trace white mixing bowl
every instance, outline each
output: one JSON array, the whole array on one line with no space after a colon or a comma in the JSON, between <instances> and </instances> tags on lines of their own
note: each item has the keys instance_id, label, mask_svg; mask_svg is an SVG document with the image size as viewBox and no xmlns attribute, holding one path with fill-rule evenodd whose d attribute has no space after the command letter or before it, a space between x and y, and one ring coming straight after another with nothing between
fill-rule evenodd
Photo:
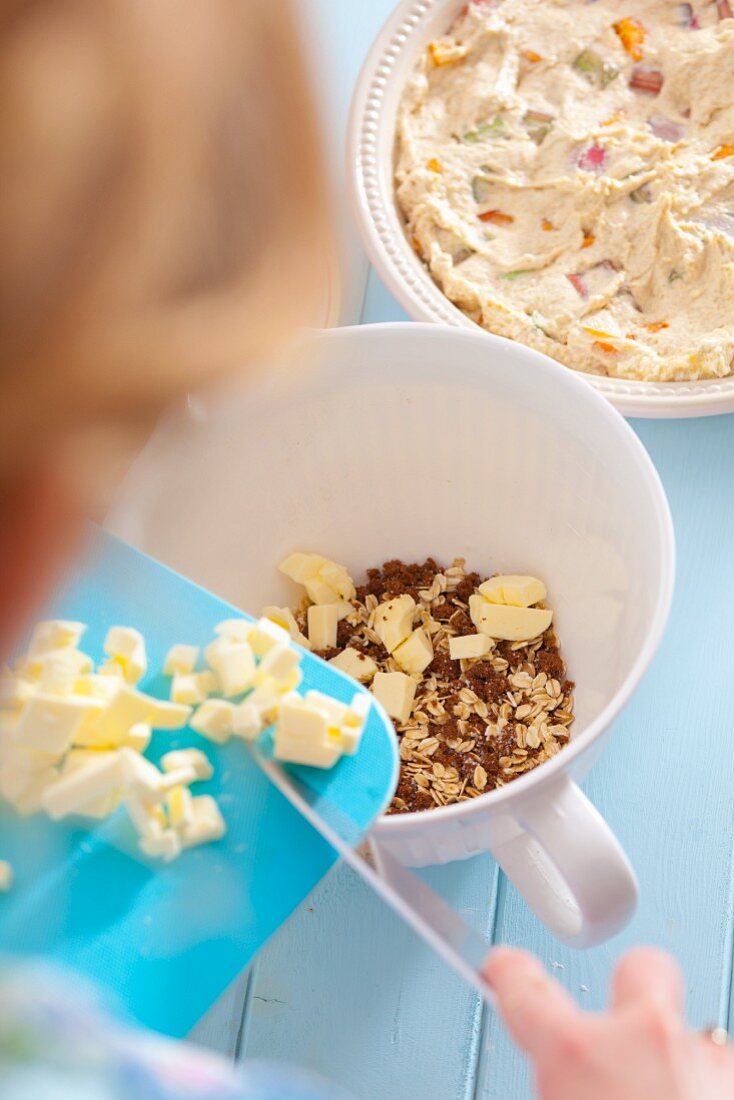
<instances>
[{"instance_id":1,"label":"white mixing bowl","mask_svg":"<svg viewBox=\"0 0 734 1100\"><path fill-rule=\"evenodd\" d=\"M659 642L667 616L674 580L674 542L668 506L658 476L638 439L619 414L575 373L518 344L473 331L427 324L394 324L335 330L311 337L298 367L292 363L239 391L230 390L165 423L134 469L110 526L117 533L242 608L257 614L264 605L299 600L300 594L275 568L283 556L296 549L318 551L347 565L354 575L389 558L449 560L459 554L479 572L506 571L535 574L545 579L570 677L576 681L576 717L571 744L550 761L499 790L458 805L380 819L372 839L408 865L434 864L490 849L539 916L564 941L584 945L608 937L626 922L637 898L634 876L614 836L574 782L587 771L612 723L639 682Z\"/></svg>"}]
</instances>

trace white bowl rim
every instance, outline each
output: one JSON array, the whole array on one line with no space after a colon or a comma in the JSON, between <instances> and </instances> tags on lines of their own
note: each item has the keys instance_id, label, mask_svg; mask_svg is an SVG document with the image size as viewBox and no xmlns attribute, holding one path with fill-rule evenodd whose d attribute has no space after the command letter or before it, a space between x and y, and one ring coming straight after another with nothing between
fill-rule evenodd
<instances>
[{"instance_id":1,"label":"white bowl rim","mask_svg":"<svg viewBox=\"0 0 734 1100\"><path fill-rule=\"evenodd\" d=\"M499 352L504 348L512 348L513 357L526 360L529 368L556 375L558 385L574 391L581 401L594 408L601 422L618 437L620 446L628 450L637 463L639 479L648 493L655 522L659 552L659 583L656 603L649 622L645 638L632 668L608 703L580 734L550 760L499 789L480 796L472 801L403 814L382 815L372 829L409 832L416 827L461 817L478 808L493 809L522 796L556 778L599 737L611 726L638 687L658 648L667 623L672 602L675 580L675 535L669 504L659 475L647 451L633 429L609 402L587 385L583 376L527 346L478 330L477 326L464 330L441 325L443 338L449 333L451 340L485 344L487 339L494 342ZM382 334L403 339L411 334L436 336L436 326L430 323L388 322L363 326L352 326L318 333L316 338L347 339L357 333L368 338Z\"/></svg>"},{"instance_id":2,"label":"white bowl rim","mask_svg":"<svg viewBox=\"0 0 734 1100\"><path fill-rule=\"evenodd\" d=\"M414 49L426 18L445 6L450 23L449 8L457 6L457 0L401 0L375 39L364 63L353 94L347 130L347 179L351 205L369 258L393 295L414 320L438 322L485 332L457 308L438 287L411 248L402 229L394 203L386 203L381 182L380 132L387 124L394 128L394 117L385 107L386 93L393 88L399 77L397 63L406 49ZM627 417L676 418L718 415L734 412L734 376L690 382L656 383L603 377L575 371Z\"/></svg>"}]
</instances>

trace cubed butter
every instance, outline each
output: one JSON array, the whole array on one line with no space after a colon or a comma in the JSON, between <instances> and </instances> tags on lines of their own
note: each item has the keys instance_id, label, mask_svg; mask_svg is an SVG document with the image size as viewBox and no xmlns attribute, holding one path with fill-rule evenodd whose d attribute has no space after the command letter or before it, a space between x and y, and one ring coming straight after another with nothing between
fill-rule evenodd
<instances>
[{"instance_id":1,"label":"cubed butter","mask_svg":"<svg viewBox=\"0 0 734 1100\"><path fill-rule=\"evenodd\" d=\"M33 773L40 773L50 769L60 762L63 755L25 747L25 746L10 743L3 745L2 753L2 763L10 765L14 769L22 772Z\"/></svg>"},{"instance_id":2,"label":"cubed butter","mask_svg":"<svg viewBox=\"0 0 734 1100\"><path fill-rule=\"evenodd\" d=\"M97 761L102 758L104 750L100 750L84 748L73 748L67 752L60 767L60 774L65 775L70 773L85 765L91 761Z\"/></svg>"},{"instance_id":3,"label":"cubed butter","mask_svg":"<svg viewBox=\"0 0 734 1100\"><path fill-rule=\"evenodd\" d=\"M262 617L266 618L288 632L291 640L307 649L311 649L309 640L301 631L295 618L290 608L271 605L264 608L262 612Z\"/></svg>"},{"instance_id":4,"label":"cubed butter","mask_svg":"<svg viewBox=\"0 0 734 1100\"><path fill-rule=\"evenodd\" d=\"M279 683L272 677L266 677L244 700L245 704L256 708L264 724L269 724L274 718L276 712L282 701L282 695L279 690Z\"/></svg>"},{"instance_id":5,"label":"cubed butter","mask_svg":"<svg viewBox=\"0 0 734 1100\"><path fill-rule=\"evenodd\" d=\"M193 798L187 787L181 786L176 786L169 793L166 800L169 821L172 827L179 829L183 828L191 824L193 820L192 802Z\"/></svg>"},{"instance_id":6,"label":"cubed butter","mask_svg":"<svg viewBox=\"0 0 734 1100\"><path fill-rule=\"evenodd\" d=\"M253 629L253 625L248 619L242 618L236 618L223 621L215 627L214 632L218 637L237 642L250 641L250 635Z\"/></svg>"},{"instance_id":7,"label":"cubed butter","mask_svg":"<svg viewBox=\"0 0 734 1100\"><path fill-rule=\"evenodd\" d=\"M412 632L410 636L395 649L392 654L393 658L406 673L421 673L429 666L435 656L431 640L426 631L421 627Z\"/></svg>"},{"instance_id":8,"label":"cubed butter","mask_svg":"<svg viewBox=\"0 0 734 1100\"><path fill-rule=\"evenodd\" d=\"M86 628L84 624L72 621L58 620L40 621L34 628L28 650L28 657L31 658L50 651L68 647L75 648L79 643Z\"/></svg>"},{"instance_id":9,"label":"cubed butter","mask_svg":"<svg viewBox=\"0 0 734 1100\"><path fill-rule=\"evenodd\" d=\"M355 592L353 581L344 567L317 554L296 552L284 559L279 566L280 571L306 588L307 595L312 602L318 604L325 604L343 600L347 601L354 598Z\"/></svg>"},{"instance_id":10,"label":"cubed butter","mask_svg":"<svg viewBox=\"0 0 734 1100\"><path fill-rule=\"evenodd\" d=\"M326 719L329 728L337 728L345 721L348 708L345 704L330 696L316 690L311 689L306 692L304 699L307 704L321 711Z\"/></svg>"},{"instance_id":11,"label":"cubed butter","mask_svg":"<svg viewBox=\"0 0 734 1100\"><path fill-rule=\"evenodd\" d=\"M177 786L183 785L187 786L196 780L196 770L192 767L182 767L170 772L162 772L149 760L129 750L123 749L120 754L130 754L123 756L123 772L127 796L136 798L146 806L154 806L162 804L167 797L169 792Z\"/></svg>"},{"instance_id":12,"label":"cubed butter","mask_svg":"<svg viewBox=\"0 0 734 1100\"><path fill-rule=\"evenodd\" d=\"M450 657L455 660L479 658L487 654L492 649L492 643L489 635L479 634L451 637L449 641L449 647Z\"/></svg>"},{"instance_id":13,"label":"cubed butter","mask_svg":"<svg viewBox=\"0 0 734 1100\"><path fill-rule=\"evenodd\" d=\"M341 749L337 743L327 738L325 743L310 742L287 737L282 735L277 738L274 751L277 759L283 762L327 769L333 767L342 755Z\"/></svg>"},{"instance_id":14,"label":"cubed butter","mask_svg":"<svg viewBox=\"0 0 734 1100\"><path fill-rule=\"evenodd\" d=\"M78 677L75 684L75 693L79 695L88 695L108 702L112 700L119 690L121 680L116 677L101 675L97 673L90 673Z\"/></svg>"},{"instance_id":15,"label":"cubed butter","mask_svg":"<svg viewBox=\"0 0 734 1100\"><path fill-rule=\"evenodd\" d=\"M314 553L294 552L281 561L278 570L297 583L304 584L313 577L317 576L322 565L326 563L326 559L322 556Z\"/></svg>"},{"instance_id":16,"label":"cubed butter","mask_svg":"<svg viewBox=\"0 0 734 1100\"><path fill-rule=\"evenodd\" d=\"M15 742L47 752L62 754L74 742L78 734L90 721L94 722L104 709L101 701L88 697L74 695L62 698L39 692L27 702L20 715L13 734Z\"/></svg>"},{"instance_id":17,"label":"cubed butter","mask_svg":"<svg viewBox=\"0 0 734 1100\"><path fill-rule=\"evenodd\" d=\"M222 744L229 740L233 733L234 706L225 700L211 699L204 702L196 711L190 722L191 728L195 730L213 742Z\"/></svg>"},{"instance_id":18,"label":"cubed butter","mask_svg":"<svg viewBox=\"0 0 734 1100\"><path fill-rule=\"evenodd\" d=\"M233 697L242 694L251 686L256 669L255 658L252 648L248 642L236 642L220 639L206 648L206 660L217 674L222 694L227 697Z\"/></svg>"},{"instance_id":19,"label":"cubed butter","mask_svg":"<svg viewBox=\"0 0 734 1100\"><path fill-rule=\"evenodd\" d=\"M19 710L37 691L36 685L20 677L12 676L0 677L0 709Z\"/></svg>"},{"instance_id":20,"label":"cubed butter","mask_svg":"<svg viewBox=\"0 0 734 1100\"><path fill-rule=\"evenodd\" d=\"M374 629L378 636L389 653L393 653L396 648L409 637L412 632L413 619L416 606L414 599L408 595L403 595L389 599L379 605L374 612Z\"/></svg>"},{"instance_id":21,"label":"cubed butter","mask_svg":"<svg viewBox=\"0 0 734 1100\"><path fill-rule=\"evenodd\" d=\"M290 694L296 691L303 679L303 674L299 667L295 667L281 679L277 681L277 685L278 695Z\"/></svg>"},{"instance_id":22,"label":"cubed butter","mask_svg":"<svg viewBox=\"0 0 734 1100\"><path fill-rule=\"evenodd\" d=\"M371 690L391 718L402 724L406 723L410 716L414 701L417 687L416 681L409 676L402 672L378 672L374 677Z\"/></svg>"},{"instance_id":23,"label":"cubed butter","mask_svg":"<svg viewBox=\"0 0 734 1100\"><path fill-rule=\"evenodd\" d=\"M354 598L355 588L349 573L344 567L317 554L302 553L298 552L290 555L282 561L279 567L280 571L304 587L310 600L316 604L326 604L343 600L348 601Z\"/></svg>"},{"instance_id":24,"label":"cubed butter","mask_svg":"<svg viewBox=\"0 0 734 1100\"><path fill-rule=\"evenodd\" d=\"M356 596L356 590L352 579L345 567L327 559L320 567L318 572L319 578L329 586L340 601L351 601Z\"/></svg>"},{"instance_id":25,"label":"cubed butter","mask_svg":"<svg viewBox=\"0 0 734 1100\"><path fill-rule=\"evenodd\" d=\"M372 701L369 695L365 693L359 693L354 696L350 705L347 709L342 723L339 728L337 740L343 753L351 756L356 754L360 746L370 709Z\"/></svg>"},{"instance_id":26,"label":"cubed butter","mask_svg":"<svg viewBox=\"0 0 734 1100\"><path fill-rule=\"evenodd\" d=\"M297 671L301 660L301 655L291 644L289 639L287 643L272 647L261 660L251 682L256 686L265 683L270 679L275 681L279 689L285 685L290 685L293 681L293 673ZM292 690L288 686L286 690Z\"/></svg>"},{"instance_id":27,"label":"cubed butter","mask_svg":"<svg viewBox=\"0 0 734 1100\"><path fill-rule=\"evenodd\" d=\"M499 575L489 579L479 586L478 591L484 598L493 603L522 607L528 607L545 599L547 594L546 587L543 582L533 576L517 575Z\"/></svg>"},{"instance_id":28,"label":"cubed butter","mask_svg":"<svg viewBox=\"0 0 734 1100\"><path fill-rule=\"evenodd\" d=\"M142 837L139 842L140 850L149 857L161 859L165 862L171 862L180 855L182 848L181 836L173 827L161 831L160 835L148 837Z\"/></svg>"},{"instance_id":29,"label":"cubed butter","mask_svg":"<svg viewBox=\"0 0 734 1100\"><path fill-rule=\"evenodd\" d=\"M351 647L348 647L332 659L328 663L361 683L369 683L377 671L377 663L367 655Z\"/></svg>"},{"instance_id":30,"label":"cubed butter","mask_svg":"<svg viewBox=\"0 0 734 1100\"><path fill-rule=\"evenodd\" d=\"M261 618L251 628L251 632L249 636L249 642L256 657L262 659L273 647L289 644L290 638L288 631L268 618Z\"/></svg>"},{"instance_id":31,"label":"cubed butter","mask_svg":"<svg viewBox=\"0 0 734 1100\"><path fill-rule=\"evenodd\" d=\"M317 575L306 581L304 585L308 598L312 603L321 605L338 601L339 597L337 593L327 582L322 579L320 575Z\"/></svg>"},{"instance_id":32,"label":"cubed butter","mask_svg":"<svg viewBox=\"0 0 734 1100\"><path fill-rule=\"evenodd\" d=\"M159 786L159 790L166 793L178 785L188 786L197 780L197 774L195 768L191 766L182 766L169 773L160 773Z\"/></svg>"},{"instance_id":33,"label":"cubed butter","mask_svg":"<svg viewBox=\"0 0 734 1100\"><path fill-rule=\"evenodd\" d=\"M85 723L74 733L73 742L76 746L101 748L118 746L124 743L132 727L141 723L157 728L177 728L165 726L159 719L164 715L162 708L178 706L174 704L165 704L148 696L120 681L115 697L103 707L101 705L97 716L91 721ZM190 712L190 707L183 708L187 719ZM92 698L90 701L100 704L104 701ZM179 725L185 724L185 719Z\"/></svg>"},{"instance_id":34,"label":"cubed butter","mask_svg":"<svg viewBox=\"0 0 734 1100\"><path fill-rule=\"evenodd\" d=\"M196 681L201 692L205 698L211 695L219 694L221 687L218 676L213 670L208 669L195 673Z\"/></svg>"},{"instance_id":35,"label":"cubed butter","mask_svg":"<svg viewBox=\"0 0 734 1100\"><path fill-rule=\"evenodd\" d=\"M42 808L42 799L46 792L58 779L58 771L54 768L47 768L41 771L25 771L14 766L11 761L0 766L0 794L23 816L37 813Z\"/></svg>"},{"instance_id":36,"label":"cubed butter","mask_svg":"<svg viewBox=\"0 0 734 1100\"><path fill-rule=\"evenodd\" d=\"M318 742L325 741L328 730L328 721L324 713L313 704L301 699L296 699L291 702L283 704L279 709L276 725L276 757L277 755L277 740L279 735L301 740Z\"/></svg>"},{"instance_id":37,"label":"cubed butter","mask_svg":"<svg viewBox=\"0 0 734 1100\"><path fill-rule=\"evenodd\" d=\"M109 629L104 645L104 652L110 657L116 660L121 664L126 682L133 686L141 680L147 671L147 660L145 642L141 633L134 628L118 626Z\"/></svg>"},{"instance_id":38,"label":"cubed butter","mask_svg":"<svg viewBox=\"0 0 734 1100\"><path fill-rule=\"evenodd\" d=\"M149 702L152 709L150 723L154 729L163 730L175 730L185 727L193 710L187 705L150 698Z\"/></svg>"},{"instance_id":39,"label":"cubed butter","mask_svg":"<svg viewBox=\"0 0 734 1100\"><path fill-rule=\"evenodd\" d=\"M77 650L72 648L54 650L39 658L38 687L41 691L50 694L67 696L74 693L77 679L81 675L88 674L93 667L91 660Z\"/></svg>"},{"instance_id":40,"label":"cubed butter","mask_svg":"<svg viewBox=\"0 0 734 1100\"><path fill-rule=\"evenodd\" d=\"M6 860L0 860L0 891L6 892L11 889L13 882L13 869L11 864Z\"/></svg>"},{"instance_id":41,"label":"cubed butter","mask_svg":"<svg viewBox=\"0 0 734 1100\"><path fill-rule=\"evenodd\" d=\"M177 674L189 674L194 672L200 653L199 647L185 644L175 644L169 650L165 659L163 671L165 675L170 676Z\"/></svg>"},{"instance_id":42,"label":"cubed butter","mask_svg":"<svg viewBox=\"0 0 734 1100\"><path fill-rule=\"evenodd\" d=\"M182 846L188 848L216 841L226 834L226 824L217 803L214 798L208 795L202 795L193 798L191 802L191 821L181 829L179 834Z\"/></svg>"},{"instance_id":43,"label":"cubed butter","mask_svg":"<svg viewBox=\"0 0 734 1100\"><path fill-rule=\"evenodd\" d=\"M196 749L174 750L164 757L166 768L162 771L143 755L151 739L152 728L175 730L186 724L192 712L190 703L161 701L137 691L134 686L145 670L145 644L139 632L129 627L112 627L105 641L107 659L95 674L92 660L76 648L83 629L82 624L40 623L34 635L35 652L8 677L4 675L0 708L0 792L22 815L43 809L53 821L73 814L99 819L110 816L123 800L144 852L159 859L175 859L182 848L220 837L226 828L216 803L209 797L193 799L188 788L193 781L210 778L214 771L205 755ZM172 647L168 667L174 678L173 696L197 702L220 688L219 677L210 671L196 672L197 647ZM205 727L214 740L226 740L235 707L223 700L205 700L191 725ZM297 673L298 659L274 651L269 663L273 672L284 674L280 681L265 671L267 690L279 701L288 697L283 685ZM255 668L254 655L234 631L221 632L217 644L220 661L244 644ZM268 636L265 650L276 648L281 635ZM27 666L32 682L19 674ZM0 860L0 890L3 872Z\"/></svg>"},{"instance_id":44,"label":"cubed butter","mask_svg":"<svg viewBox=\"0 0 734 1100\"><path fill-rule=\"evenodd\" d=\"M121 682L126 682L124 669L122 664L117 658L110 658L98 666L97 675L103 677L112 679Z\"/></svg>"},{"instance_id":45,"label":"cubed butter","mask_svg":"<svg viewBox=\"0 0 734 1100\"><path fill-rule=\"evenodd\" d=\"M308 625L308 635L311 648L318 651L336 647L338 617L337 604L318 604L310 606L307 613Z\"/></svg>"},{"instance_id":46,"label":"cubed butter","mask_svg":"<svg viewBox=\"0 0 734 1100\"><path fill-rule=\"evenodd\" d=\"M121 747L127 747L138 753L144 753L150 744L152 733L151 727L148 723L139 722L130 727L128 732L121 743Z\"/></svg>"},{"instance_id":47,"label":"cubed butter","mask_svg":"<svg viewBox=\"0 0 734 1100\"><path fill-rule=\"evenodd\" d=\"M128 748L121 748L117 753L122 771L123 784L127 792L148 804L154 804L162 802L166 792L171 787L170 774L164 774L148 759ZM168 780L168 786L164 786L164 780Z\"/></svg>"},{"instance_id":48,"label":"cubed butter","mask_svg":"<svg viewBox=\"0 0 734 1100\"><path fill-rule=\"evenodd\" d=\"M247 742L251 742L257 739L264 729L265 720L259 708L246 701L234 707L233 718L233 735L240 737Z\"/></svg>"},{"instance_id":49,"label":"cubed butter","mask_svg":"<svg viewBox=\"0 0 734 1100\"><path fill-rule=\"evenodd\" d=\"M528 641L540 636L550 626L552 619L552 611L543 609L521 607L490 603L482 595L474 594L469 598L470 615L478 631L494 639L510 641Z\"/></svg>"},{"instance_id":50,"label":"cubed butter","mask_svg":"<svg viewBox=\"0 0 734 1100\"><path fill-rule=\"evenodd\" d=\"M160 837L168 824L162 805L156 805L141 799L133 792L127 792L125 799L125 806L133 825L141 838L150 839Z\"/></svg>"},{"instance_id":51,"label":"cubed butter","mask_svg":"<svg viewBox=\"0 0 734 1100\"><path fill-rule=\"evenodd\" d=\"M114 813L120 803L123 791L122 786L113 788L95 799L88 802L80 812L83 816L102 820ZM87 749L73 749L65 756L61 772L62 776L66 776L93 761L99 761L101 754L99 750Z\"/></svg>"},{"instance_id":52,"label":"cubed butter","mask_svg":"<svg viewBox=\"0 0 734 1100\"><path fill-rule=\"evenodd\" d=\"M160 763L164 772L170 773L182 768L194 768L197 780L207 780L213 777L214 770L209 758L201 750L194 748L171 750L162 756Z\"/></svg>"},{"instance_id":53,"label":"cubed butter","mask_svg":"<svg viewBox=\"0 0 734 1100\"><path fill-rule=\"evenodd\" d=\"M170 693L171 700L176 703L194 706L201 704L207 696L201 689L197 674L193 673L188 674L176 673L172 679Z\"/></svg>"},{"instance_id":54,"label":"cubed butter","mask_svg":"<svg viewBox=\"0 0 734 1100\"><path fill-rule=\"evenodd\" d=\"M120 750L96 754L99 759L92 759L59 778L44 792L41 802L46 813L54 820L76 813L84 813L86 807L114 791L124 787L126 782Z\"/></svg>"},{"instance_id":55,"label":"cubed butter","mask_svg":"<svg viewBox=\"0 0 734 1100\"><path fill-rule=\"evenodd\" d=\"M274 756L284 762L327 768L332 767L341 755L341 748L335 740L329 738L329 721L324 711L305 699L295 698L292 702L281 705L278 712L274 740Z\"/></svg>"}]
</instances>

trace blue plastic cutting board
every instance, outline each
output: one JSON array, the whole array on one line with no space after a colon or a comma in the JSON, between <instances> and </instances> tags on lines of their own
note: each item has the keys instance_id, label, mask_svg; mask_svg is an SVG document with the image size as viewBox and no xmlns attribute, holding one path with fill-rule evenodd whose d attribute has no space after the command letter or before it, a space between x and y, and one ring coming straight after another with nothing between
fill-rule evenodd
<instances>
[{"instance_id":1,"label":"blue plastic cutting board","mask_svg":"<svg viewBox=\"0 0 734 1100\"><path fill-rule=\"evenodd\" d=\"M269 782L240 740L216 747L190 730L156 734L147 755L156 761L169 748L198 745L206 750L215 766L215 777L194 791L216 795L229 828L221 842L188 851L171 865L145 863L123 811L94 830L50 822L42 815L21 819L5 811L0 820L0 857L11 860L17 877L12 891L0 897L0 950L35 955L73 967L110 989L133 1019L174 1037L186 1034L337 859L334 851ZM102 644L109 626L119 624L138 627L146 637L150 670L161 669L168 647L177 642L206 646L217 622L242 613L124 543L95 528L84 563L45 616L78 620L90 624L81 646L96 660L103 659ZM364 833L389 802L397 777L398 760L395 735L383 712L373 707L358 755L344 759L331 771L297 767L298 776L347 812ZM346 701L358 690L354 682L307 653L303 659L304 684ZM166 699L170 681L154 674L140 684L144 691Z\"/></svg>"}]
</instances>

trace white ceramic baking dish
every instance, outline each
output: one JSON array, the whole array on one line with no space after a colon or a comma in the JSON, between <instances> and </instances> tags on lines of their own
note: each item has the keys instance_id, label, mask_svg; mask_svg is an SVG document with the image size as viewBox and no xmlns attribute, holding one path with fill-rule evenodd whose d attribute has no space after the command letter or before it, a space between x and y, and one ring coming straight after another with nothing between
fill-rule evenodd
<instances>
[{"instance_id":1,"label":"white ceramic baking dish","mask_svg":"<svg viewBox=\"0 0 734 1100\"><path fill-rule=\"evenodd\" d=\"M413 319L450 324L483 331L449 301L435 283L406 238L395 200L393 175L396 120L403 85L428 42L446 32L465 0L403 0L380 32L367 57L355 91L348 130L348 175L352 204L369 257L389 289ZM686 383L658 383L629 381L584 374L585 378L626 416L664 418L690 417L734 412L734 377Z\"/></svg>"}]
</instances>

